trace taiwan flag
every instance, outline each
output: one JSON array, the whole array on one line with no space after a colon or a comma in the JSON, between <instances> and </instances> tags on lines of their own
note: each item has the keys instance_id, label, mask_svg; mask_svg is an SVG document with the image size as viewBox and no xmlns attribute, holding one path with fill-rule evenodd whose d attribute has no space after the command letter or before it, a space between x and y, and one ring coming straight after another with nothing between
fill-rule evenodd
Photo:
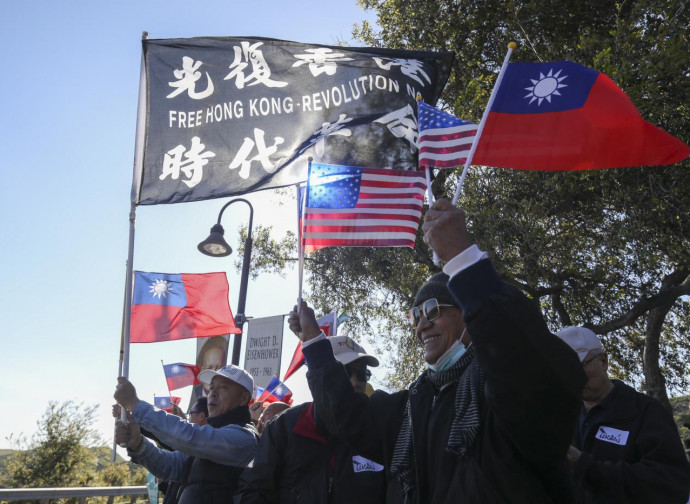
<instances>
[{"instance_id":1,"label":"taiwan flag","mask_svg":"<svg viewBox=\"0 0 690 504\"><path fill-rule=\"evenodd\" d=\"M509 63L486 121L473 160L473 164L516 169L558 171L665 165L679 162L690 156L690 147L671 135L643 120L639 112L624 92L607 76L597 71L569 61L542 63Z\"/></svg>"},{"instance_id":2,"label":"taiwan flag","mask_svg":"<svg viewBox=\"0 0 690 504\"><path fill-rule=\"evenodd\" d=\"M197 378L200 371L200 367L195 365L180 363L174 363L163 366L169 391L192 385L199 385L200 383Z\"/></svg>"},{"instance_id":3,"label":"taiwan flag","mask_svg":"<svg viewBox=\"0 0 690 504\"><path fill-rule=\"evenodd\" d=\"M291 390L282 382L278 378L274 376L271 380L258 400L260 402L268 403L277 402L283 402L287 404L291 404L292 400L291 401L292 394Z\"/></svg>"},{"instance_id":4,"label":"taiwan flag","mask_svg":"<svg viewBox=\"0 0 690 504\"><path fill-rule=\"evenodd\" d=\"M169 413L172 412L172 404L179 405L181 398L176 396L154 396L154 406Z\"/></svg>"},{"instance_id":5,"label":"taiwan flag","mask_svg":"<svg viewBox=\"0 0 690 504\"><path fill-rule=\"evenodd\" d=\"M228 300L229 290L226 274L222 272L218 273L190 274L170 274L135 271L135 280L132 307L130 338L131 343L144 343L242 333L235 324Z\"/></svg>"}]
</instances>

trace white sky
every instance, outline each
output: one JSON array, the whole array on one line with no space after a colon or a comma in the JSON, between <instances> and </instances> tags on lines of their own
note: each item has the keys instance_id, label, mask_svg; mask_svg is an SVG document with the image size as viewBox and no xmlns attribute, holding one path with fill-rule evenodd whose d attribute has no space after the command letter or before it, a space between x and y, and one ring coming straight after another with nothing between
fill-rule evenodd
<instances>
[{"instance_id":1,"label":"white sky","mask_svg":"<svg viewBox=\"0 0 690 504\"><path fill-rule=\"evenodd\" d=\"M31 435L49 400L73 400L100 405L97 426L107 444L112 444L111 403L117 375L122 310L142 31L148 31L150 39L201 36L257 36L331 45L343 40L351 43L352 24L375 16L358 8L355 0L237 1L122 0L117 2L24 0L0 2L0 43L4 49L1 89L0 147L2 158L0 192L3 280L0 294L3 328L0 340L0 395L6 410L0 425L0 448L10 448L7 438L11 433ZM228 271L231 307L236 308L240 277L233 269L236 253L225 259L209 258L198 253L195 245L207 236L225 199L195 203L141 207L137 212L134 269L175 273ZM132 346L129 374L142 399L167 393L160 361L194 363L196 340ZM249 282L246 315L258 317L287 313L297 297L297 273L294 267L285 278L265 277ZM295 202L288 198L281 207L274 192L249 195L255 209L254 225L275 225L278 235L296 227ZM237 246L237 228L247 220L246 205L231 206L222 217L229 244ZM287 381L298 404L310 399L303 370ZM282 371L286 369L297 340L288 332L285 336ZM183 407L187 405L189 389L182 389Z\"/></svg>"}]
</instances>

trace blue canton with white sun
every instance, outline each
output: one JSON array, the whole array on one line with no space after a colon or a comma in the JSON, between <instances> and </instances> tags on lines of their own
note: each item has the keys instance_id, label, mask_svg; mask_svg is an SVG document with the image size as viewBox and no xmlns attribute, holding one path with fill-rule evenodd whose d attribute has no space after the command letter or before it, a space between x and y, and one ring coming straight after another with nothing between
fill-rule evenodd
<instances>
[{"instance_id":1,"label":"blue canton with white sun","mask_svg":"<svg viewBox=\"0 0 690 504\"><path fill-rule=\"evenodd\" d=\"M537 114L572 110L584 106L591 90L600 73L594 70L569 61L560 61L543 63L509 63L491 109L492 112L515 114Z\"/></svg>"}]
</instances>

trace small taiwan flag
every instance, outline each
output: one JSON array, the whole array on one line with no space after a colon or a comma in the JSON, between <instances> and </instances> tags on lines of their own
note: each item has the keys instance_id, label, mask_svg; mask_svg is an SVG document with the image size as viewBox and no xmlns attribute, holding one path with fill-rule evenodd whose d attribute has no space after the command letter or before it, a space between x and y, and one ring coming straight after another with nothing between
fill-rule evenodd
<instances>
[{"instance_id":1,"label":"small taiwan flag","mask_svg":"<svg viewBox=\"0 0 690 504\"><path fill-rule=\"evenodd\" d=\"M154 398L154 406L169 413L172 412L172 404L179 405L181 398L174 396L158 396Z\"/></svg>"},{"instance_id":2,"label":"small taiwan flag","mask_svg":"<svg viewBox=\"0 0 690 504\"><path fill-rule=\"evenodd\" d=\"M267 403L278 402L283 402L287 404L291 404L292 400L291 401L292 394L291 390L282 382L278 378L274 376L269 383L263 393L259 398L258 401Z\"/></svg>"},{"instance_id":3,"label":"small taiwan flag","mask_svg":"<svg viewBox=\"0 0 690 504\"><path fill-rule=\"evenodd\" d=\"M163 366L169 390L173 390L185 387L191 385L199 385L200 383L197 378L200 371L200 367L195 365L180 363L174 363Z\"/></svg>"}]
</instances>

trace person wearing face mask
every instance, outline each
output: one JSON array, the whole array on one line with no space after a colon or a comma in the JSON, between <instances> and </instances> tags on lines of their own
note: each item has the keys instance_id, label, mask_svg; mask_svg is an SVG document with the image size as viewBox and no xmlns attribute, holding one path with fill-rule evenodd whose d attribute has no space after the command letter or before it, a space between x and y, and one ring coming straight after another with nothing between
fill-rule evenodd
<instances>
[{"instance_id":1,"label":"person wearing face mask","mask_svg":"<svg viewBox=\"0 0 690 504\"><path fill-rule=\"evenodd\" d=\"M410 315L416 338L423 349L427 369L408 389L390 394L377 390L370 398L354 392L306 303L290 312L289 325L301 340L308 367L307 375L314 402L329 432L368 458L383 465L388 471L387 503L573 503L574 496L565 461L585 376L573 351L549 331L537 304L499 279L486 254L471 242L466 230L464 213L445 200L438 200L426 214L423 226L424 240L445 261L444 272L434 275L418 291Z\"/></svg>"}]
</instances>

